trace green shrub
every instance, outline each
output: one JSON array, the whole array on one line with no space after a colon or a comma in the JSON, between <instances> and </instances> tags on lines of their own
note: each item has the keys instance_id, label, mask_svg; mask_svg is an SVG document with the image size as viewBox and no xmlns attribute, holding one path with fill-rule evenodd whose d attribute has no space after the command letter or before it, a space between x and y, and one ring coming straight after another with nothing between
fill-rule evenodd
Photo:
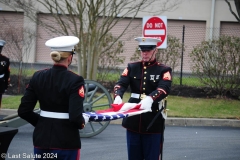
<instances>
[{"instance_id":1,"label":"green shrub","mask_svg":"<svg viewBox=\"0 0 240 160\"><path fill-rule=\"evenodd\" d=\"M204 41L199 45L194 48L190 55L194 63L193 68L193 72L199 77L201 82L212 89L212 90L217 92L219 96L226 96L227 93L230 93L240 98L240 53L240 37L228 36L222 36L218 38L220 39L214 40Z\"/></svg>"}]
</instances>

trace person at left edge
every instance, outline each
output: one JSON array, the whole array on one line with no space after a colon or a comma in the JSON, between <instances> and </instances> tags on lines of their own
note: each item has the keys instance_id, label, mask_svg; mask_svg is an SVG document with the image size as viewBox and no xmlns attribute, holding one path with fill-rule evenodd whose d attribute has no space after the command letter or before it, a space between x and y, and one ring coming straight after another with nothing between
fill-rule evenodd
<instances>
[{"instance_id":1,"label":"person at left edge","mask_svg":"<svg viewBox=\"0 0 240 160\"><path fill-rule=\"evenodd\" d=\"M68 66L71 64L74 51L74 47L79 41L78 37L70 36L61 36L49 40L44 44L51 48L52 52L50 54L54 64L52 68L42 70L35 72L26 88L24 95L21 100L21 103L18 110L18 115L25 120L34 126L33 138L34 154L38 156L34 159L45 159L78 160L80 159L81 139L80 141L79 129L83 129L89 118L83 112L83 106L85 86L84 88L85 81L82 76L80 76L68 70ZM34 112L34 108L38 100L41 112L38 114Z\"/></svg>"},{"instance_id":2,"label":"person at left edge","mask_svg":"<svg viewBox=\"0 0 240 160\"><path fill-rule=\"evenodd\" d=\"M1 107L2 99L2 95L4 94L7 89L9 85L10 79L10 63L9 58L3 55L2 54L2 50L6 42L4 40L0 40L0 109Z\"/></svg>"}]
</instances>

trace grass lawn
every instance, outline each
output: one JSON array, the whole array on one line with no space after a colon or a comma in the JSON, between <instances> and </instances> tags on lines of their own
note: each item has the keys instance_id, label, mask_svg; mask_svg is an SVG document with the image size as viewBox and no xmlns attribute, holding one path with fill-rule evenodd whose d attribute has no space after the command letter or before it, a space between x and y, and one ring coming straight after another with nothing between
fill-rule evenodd
<instances>
[{"instance_id":1,"label":"grass lawn","mask_svg":"<svg viewBox=\"0 0 240 160\"><path fill-rule=\"evenodd\" d=\"M169 96L167 100L169 110L168 115L172 117L178 117L199 118L211 118L230 119L240 119L240 101L234 100L213 99L209 99L191 98L182 97L174 96Z\"/></svg>"},{"instance_id":2,"label":"grass lawn","mask_svg":"<svg viewBox=\"0 0 240 160\"><path fill-rule=\"evenodd\" d=\"M169 109L168 114L169 117L174 117L195 118L210 118L231 119L240 119L240 101L235 100L223 99L206 99L194 98L190 98L175 96L168 96L167 101L167 108ZM20 95L18 96L14 96L4 97L2 100L2 108L7 109L17 109L20 103L21 98L22 96ZM130 94L126 93L123 98L124 103L125 101L126 103ZM98 103L105 103L107 99L103 98L101 99L100 99ZM36 108L38 108L38 103Z\"/></svg>"}]
</instances>

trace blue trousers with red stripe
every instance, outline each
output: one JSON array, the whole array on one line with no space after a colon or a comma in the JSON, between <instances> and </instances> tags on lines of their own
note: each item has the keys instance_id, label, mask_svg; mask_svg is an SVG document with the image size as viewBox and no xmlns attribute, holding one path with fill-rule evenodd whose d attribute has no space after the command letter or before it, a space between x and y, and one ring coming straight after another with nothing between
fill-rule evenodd
<instances>
[{"instance_id":1,"label":"blue trousers with red stripe","mask_svg":"<svg viewBox=\"0 0 240 160\"><path fill-rule=\"evenodd\" d=\"M42 149L34 147L34 152L35 160L80 160L80 149L72 150L56 149Z\"/></svg>"},{"instance_id":2,"label":"blue trousers with red stripe","mask_svg":"<svg viewBox=\"0 0 240 160\"><path fill-rule=\"evenodd\" d=\"M141 134L127 130L126 132L127 142L128 156L128 160L160 160L161 151L162 143L162 134Z\"/></svg>"}]
</instances>

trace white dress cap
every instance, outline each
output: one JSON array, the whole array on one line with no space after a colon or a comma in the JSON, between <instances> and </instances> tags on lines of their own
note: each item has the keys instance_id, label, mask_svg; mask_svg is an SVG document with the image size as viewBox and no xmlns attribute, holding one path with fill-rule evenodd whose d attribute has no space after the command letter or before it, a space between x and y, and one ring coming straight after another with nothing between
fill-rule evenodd
<instances>
[{"instance_id":1,"label":"white dress cap","mask_svg":"<svg viewBox=\"0 0 240 160\"><path fill-rule=\"evenodd\" d=\"M0 40L0 46L4 46L6 42L4 40Z\"/></svg>"},{"instance_id":2,"label":"white dress cap","mask_svg":"<svg viewBox=\"0 0 240 160\"><path fill-rule=\"evenodd\" d=\"M161 40L157 38L145 37L139 37L134 39L139 42L139 45L145 45L152 46L152 45L156 46L158 42L162 41Z\"/></svg>"},{"instance_id":3,"label":"white dress cap","mask_svg":"<svg viewBox=\"0 0 240 160\"><path fill-rule=\"evenodd\" d=\"M59 37L53 38L47 41L46 41L45 45L51 48L52 51L67 51L74 52L74 46L79 43L79 38L74 36L63 36Z\"/></svg>"}]
</instances>

